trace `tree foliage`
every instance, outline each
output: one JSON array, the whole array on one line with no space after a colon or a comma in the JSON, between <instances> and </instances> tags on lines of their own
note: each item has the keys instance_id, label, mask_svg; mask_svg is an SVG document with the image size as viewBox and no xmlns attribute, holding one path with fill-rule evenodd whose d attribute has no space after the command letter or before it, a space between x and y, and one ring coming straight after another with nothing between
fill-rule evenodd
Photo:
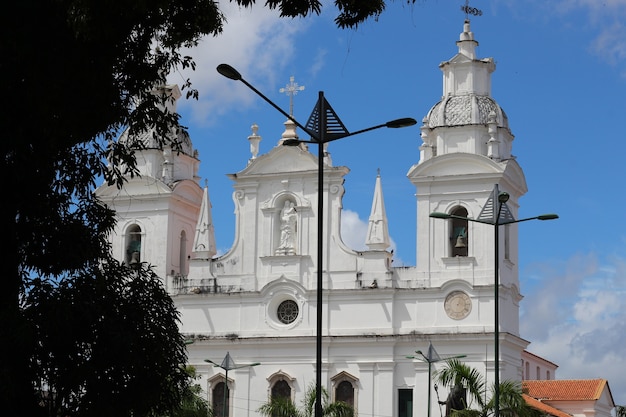
<instances>
[{"instance_id":1,"label":"tree foliage","mask_svg":"<svg viewBox=\"0 0 626 417\"><path fill-rule=\"evenodd\" d=\"M192 366L186 366L185 371L188 375L191 381L187 386L183 392L181 402L177 408L165 414L160 415L157 417L213 417L214 414L208 402L203 396L203 391L200 384L193 383L193 381L199 378L196 374L196 369Z\"/></svg>"},{"instance_id":2,"label":"tree foliage","mask_svg":"<svg viewBox=\"0 0 626 417\"><path fill-rule=\"evenodd\" d=\"M37 380L42 382L38 388L41 393L41 403L50 415L72 416L77 415L101 416L146 415L156 412L164 412L177 406L182 399L181 394L189 383L189 375L182 366L186 361L185 346L178 329L176 308L157 277L148 270L135 271L111 261L88 269L58 283L33 282L24 307L25 318L29 323L36 324L33 328L37 342L34 352L32 366Z\"/></svg>"},{"instance_id":3,"label":"tree foliage","mask_svg":"<svg viewBox=\"0 0 626 417\"><path fill-rule=\"evenodd\" d=\"M461 362L457 358L446 361L443 368L435 372L435 379L440 383L449 387L460 386L464 388L469 395L469 399L463 399L467 402L463 409L454 409L451 413L451 417L488 417L494 414L495 406L495 386L488 387L482 374L475 369ZM514 381L504 381L499 384L499 415L506 417L539 417L542 413L527 405L523 397L521 383Z\"/></svg>"},{"instance_id":4,"label":"tree foliage","mask_svg":"<svg viewBox=\"0 0 626 417\"><path fill-rule=\"evenodd\" d=\"M106 240L114 225L114 213L93 197L96 180L123 186L124 179L137 174L134 152L142 142L115 140L124 128L129 130L130 138L154 129L156 139L175 148L178 135L171 135L171 126L178 126L179 115L160 110L167 97L150 92L166 82L165 75L175 70L195 66L193 58L182 54L180 48L193 47L205 35L219 36L226 21L216 0L20 0L5 4L1 43L4 101L2 120L5 137L0 167L5 193L0 213L0 226L7 244L3 245L5 271L0 300L0 339L5 347L4 360L0 368L0 399L3 404L20 404L25 415L47 414L63 409L66 415L94 415L117 406L116 415L145 415L179 401L181 382L178 366L183 359L182 340L174 332L175 310L150 270L131 271L114 260ZM339 27L355 27L366 19L378 17L386 4L381 0L335 0ZM279 9L282 17L303 17L321 12L320 0L267 0L264 6ZM189 98L198 96L188 80L181 86ZM246 8L254 0L231 0Z\"/></svg>"},{"instance_id":5,"label":"tree foliage","mask_svg":"<svg viewBox=\"0 0 626 417\"><path fill-rule=\"evenodd\" d=\"M267 402L261 405L257 411L261 414L267 417L312 417L315 411L316 391L316 385L312 384L308 386L300 408L295 405L289 398L277 397L273 397ZM330 402L328 393L324 387L322 387L322 416L327 417L355 417L355 411L353 407L346 403L340 401Z\"/></svg>"}]
</instances>

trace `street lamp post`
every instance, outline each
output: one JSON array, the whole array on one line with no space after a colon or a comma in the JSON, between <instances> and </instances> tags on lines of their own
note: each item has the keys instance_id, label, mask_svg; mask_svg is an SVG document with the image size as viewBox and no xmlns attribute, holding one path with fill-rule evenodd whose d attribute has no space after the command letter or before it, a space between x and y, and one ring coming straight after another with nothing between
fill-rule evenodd
<instances>
[{"instance_id":1,"label":"street lamp post","mask_svg":"<svg viewBox=\"0 0 626 417\"><path fill-rule=\"evenodd\" d=\"M237 365L232 358L228 351L220 365L209 359L205 359L204 361L212 364L216 367L222 368L225 372L224 387L223 401L222 408L222 417L228 417L226 411L227 413L228 386L228 374L229 370L239 369L241 368L257 366L261 364L258 362L250 364L245 364Z\"/></svg>"},{"instance_id":2,"label":"street lamp post","mask_svg":"<svg viewBox=\"0 0 626 417\"><path fill-rule=\"evenodd\" d=\"M415 352L420 356L407 356L408 359L416 359L428 363L428 394L427 413L427 417L431 417L431 394L432 364L434 363L451 359L458 359L466 357L466 355L457 355L453 356L441 357L436 351L430 341L428 351L426 356L421 350Z\"/></svg>"},{"instance_id":3,"label":"street lamp post","mask_svg":"<svg viewBox=\"0 0 626 417\"><path fill-rule=\"evenodd\" d=\"M558 214L544 214L537 216L516 220L505 203L509 200L509 194L505 192L499 192L497 183L491 196L476 219L448 214L449 213L434 212L430 214L430 218L443 219L457 219L491 225L494 226L494 366L495 370L494 381L495 388L494 397L494 417L499 417L500 388L499 361L499 226L523 222L531 220L551 220L558 219Z\"/></svg>"},{"instance_id":4,"label":"street lamp post","mask_svg":"<svg viewBox=\"0 0 626 417\"><path fill-rule=\"evenodd\" d=\"M217 70L220 74L230 79L242 82L274 108L289 119L298 127L310 136L311 140L287 139L282 142L284 146L294 146L304 142L318 145L318 202L317 231L318 235L317 250L317 319L316 342L316 392L315 417L322 417L321 391L322 335L322 319L323 267L323 170L324 144L333 141L384 127L391 128L398 128L411 126L417 123L414 118L405 118L393 120L386 123L352 132L348 131L325 98L323 91L320 91L318 101L306 125L299 123L293 116L282 109L244 79L236 69L226 64L219 64Z\"/></svg>"}]
</instances>

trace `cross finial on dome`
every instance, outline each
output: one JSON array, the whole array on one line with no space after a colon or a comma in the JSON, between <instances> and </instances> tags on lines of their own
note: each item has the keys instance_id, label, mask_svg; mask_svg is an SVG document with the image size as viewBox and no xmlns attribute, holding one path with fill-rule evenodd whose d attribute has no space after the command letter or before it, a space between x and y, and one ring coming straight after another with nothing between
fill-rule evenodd
<instances>
[{"instance_id":1,"label":"cross finial on dome","mask_svg":"<svg viewBox=\"0 0 626 417\"><path fill-rule=\"evenodd\" d=\"M469 15L477 16L481 16L483 12L479 9L474 7L469 6L469 0L465 0L465 4L461 7L461 12L462 10L465 14L465 21L469 20Z\"/></svg>"},{"instance_id":2,"label":"cross finial on dome","mask_svg":"<svg viewBox=\"0 0 626 417\"><path fill-rule=\"evenodd\" d=\"M296 92L301 91L305 89L305 87L304 86L300 86L296 83L294 81L294 76L290 76L290 83L286 85L286 87L279 90L280 93L286 93L290 98L290 110L289 112L290 116L293 116L293 97L298 93Z\"/></svg>"}]
</instances>

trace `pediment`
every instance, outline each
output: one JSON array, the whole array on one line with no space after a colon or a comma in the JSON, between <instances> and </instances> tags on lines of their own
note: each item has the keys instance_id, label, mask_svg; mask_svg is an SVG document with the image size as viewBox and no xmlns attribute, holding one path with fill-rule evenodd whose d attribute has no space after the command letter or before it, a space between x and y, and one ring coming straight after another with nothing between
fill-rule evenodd
<instances>
[{"instance_id":1,"label":"pediment","mask_svg":"<svg viewBox=\"0 0 626 417\"><path fill-rule=\"evenodd\" d=\"M268 153L253 159L245 169L235 175L239 178L250 176L269 174L309 171L317 171L318 167L317 158L312 155L309 151L305 150L298 146L285 146L279 145L274 148Z\"/></svg>"},{"instance_id":2,"label":"pediment","mask_svg":"<svg viewBox=\"0 0 626 417\"><path fill-rule=\"evenodd\" d=\"M492 173L499 174L505 171L505 166L499 164L491 159L481 155L466 153L450 153L432 158L411 168L407 174L408 177L412 179L422 177L435 177L456 176L478 174L490 174Z\"/></svg>"},{"instance_id":3,"label":"pediment","mask_svg":"<svg viewBox=\"0 0 626 417\"><path fill-rule=\"evenodd\" d=\"M124 184L124 188L121 190L114 185L104 185L96 189L96 195L100 198L111 198L121 196L134 196L158 194L168 194L172 192L172 189L165 183L157 179L148 176L140 177L129 178Z\"/></svg>"},{"instance_id":4,"label":"pediment","mask_svg":"<svg viewBox=\"0 0 626 417\"><path fill-rule=\"evenodd\" d=\"M182 197L187 200L192 201L200 201L203 194L203 190L198 183L192 180L184 180L175 183L173 189L173 193Z\"/></svg>"},{"instance_id":5,"label":"pediment","mask_svg":"<svg viewBox=\"0 0 626 417\"><path fill-rule=\"evenodd\" d=\"M497 162L487 157L480 155L465 153L452 153L432 158L422 163L415 165L408 170L407 177L415 184L435 178L457 178L477 176L487 176L496 175L505 180L510 187L515 187L520 196L527 192L527 186L525 176L521 168L515 159L511 159L499 162Z\"/></svg>"},{"instance_id":6,"label":"pediment","mask_svg":"<svg viewBox=\"0 0 626 417\"><path fill-rule=\"evenodd\" d=\"M448 61L441 62L440 67L451 64L456 64L469 63L474 61L474 60L461 53L458 53Z\"/></svg>"}]
</instances>

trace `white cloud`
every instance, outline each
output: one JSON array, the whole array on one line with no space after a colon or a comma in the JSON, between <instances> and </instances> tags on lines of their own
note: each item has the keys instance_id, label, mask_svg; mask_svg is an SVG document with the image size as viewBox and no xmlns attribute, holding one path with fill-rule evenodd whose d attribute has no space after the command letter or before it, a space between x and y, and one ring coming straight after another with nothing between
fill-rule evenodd
<instances>
[{"instance_id":1,"label":"white cloud","mask_svg":"<svg viewBox=\"0 0 626 417\"><path fill-rule=\"evenodd\" d=\"M531 274L541 277L540 282L535 282L523 302L523 311L521 315L521 336L531 341L530 351L558 364L557 377L563 379L607 378L615 400L618 404L626 403L626 376L623 371L626 367L626 311L623 300L626 295L626 256L615 256L599 260L595 255L577 255L566 262L543 266L534 266Z\"/></svg>"},{"instance_id":2,"label":"white cloud","mask_svg":"<svg viewBox=\"0 0 626 417\"><path fill-rule=\"evenodd\" d=\"M250 8L239 8L233 3L224 3L219 5L227 20L222 33L216 37L206 37L201 40L198 46L183 53L193 56L196 66L195 71L187 70L172 74L168 78L168 82L180 84L189 78L200 94L199 100L180 100L179 105L179 112L182 108L189 107L188 123L199 125L210 125L222 115L231 112L235 108L249 105L257 99L243 83L229 81L217 73L216 68L220 63L226 63L236 68L246 80L261 90L268 85L273 87L276 83L277 74L281 74L294 56L296 35L306 29L310 23L305 19L279 18L279 12L257 4Z\"/></svg>"},{"instance_id":3,"label":"white cloud","mask_svg":"<svg viewBox=\"0 0 626 417\"><path fill-rule=\"evenodd\" d=\"M358 213L353 211L344 209L341 216L341 234L343 242L350 248L357 251L366 250L367 248L365 243L368 225L366 221L360 219Z\"/></svg>"}]
</instances>

